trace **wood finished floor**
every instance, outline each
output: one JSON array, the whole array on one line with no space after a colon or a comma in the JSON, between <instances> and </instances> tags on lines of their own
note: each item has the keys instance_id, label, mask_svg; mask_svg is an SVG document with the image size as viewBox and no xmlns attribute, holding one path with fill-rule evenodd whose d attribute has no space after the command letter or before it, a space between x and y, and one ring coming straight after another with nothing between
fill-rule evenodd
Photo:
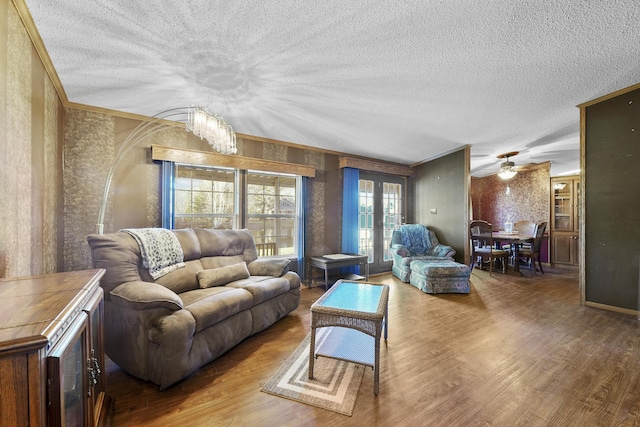
<instances>
[{"instance_id":1,"label":"wood finished floor","mask_svg":"<svg viewBox=\"0 0 640 427\"><path fill-rule=\"evenodd\" d=\"M579 305L577 269L545 266L546 275L534 277L495 273L490 278L487 271L474 270L470 294L428 295L387 275L374 277L371 281L390 284L389 315L389 339L381 349L380 394L373 396L373 370L366 370L353 415L349 417L263 393L259 390L309 331L309 307L323 292L321 288L303 288L301 304L297 310L265 331L246 340L226 354L165 391L127 375L111 362L107 363L107 392L115 401L114 426L162 425L185 426L297 426L301 425L338 426L631 426L640 424L640 326L634 317Z\"/></svg>"}]
</instances>

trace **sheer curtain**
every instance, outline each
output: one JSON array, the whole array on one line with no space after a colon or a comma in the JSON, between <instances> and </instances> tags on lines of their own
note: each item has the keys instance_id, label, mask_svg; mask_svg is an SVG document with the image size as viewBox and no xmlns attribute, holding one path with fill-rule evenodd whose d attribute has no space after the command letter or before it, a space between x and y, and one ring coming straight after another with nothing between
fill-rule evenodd
<instances>
[{"instance_id":1,"label":"sheer curtain","mask_svg":"<svg viewBox=\"0 0 640 427\"><path fill-rule=\"evenodd\" d=\"M352 168L343 168L343 196L342 229L342 253L358 253L359 249L359 225L358 221L359 215L359 170ZM359 273L359 266L349 267L347 271L353 273Z\"/></svg>"}]
</instances>

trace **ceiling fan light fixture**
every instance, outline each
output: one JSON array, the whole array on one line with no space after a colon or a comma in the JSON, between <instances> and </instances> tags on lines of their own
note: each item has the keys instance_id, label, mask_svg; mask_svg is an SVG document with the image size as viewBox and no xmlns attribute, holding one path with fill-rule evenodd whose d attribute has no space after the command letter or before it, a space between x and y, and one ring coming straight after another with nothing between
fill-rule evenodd
<instances>
[{"instance_id":1,"label":"ceiling fan light fixture","mask_svg":"<svg viewBox=\"0 0 640 427\"><path fill-rule=\"evenodd\" d=\"M517 173L514 162L509 161L509 156L514 156L518 154L518 152L510 152L496 156L499 158L506 158L506 161L501 164L500 170L498 173L499 177L504 180L508 180L514 177Z\"/></svg>"},{"instance_id":2,"label":"ceiling fan light fixture","mask_svg":"<svg viewBox=\"0 0 640 427\"><path fill-rule=\"evenodd\" d=\"M512 162L508 161L503 163L502 162L500 170L498 174L499 177L504 180L508 180L512 178L517 174L517 170L515 168L515 164Z\"/></svg>"}]
</instances>

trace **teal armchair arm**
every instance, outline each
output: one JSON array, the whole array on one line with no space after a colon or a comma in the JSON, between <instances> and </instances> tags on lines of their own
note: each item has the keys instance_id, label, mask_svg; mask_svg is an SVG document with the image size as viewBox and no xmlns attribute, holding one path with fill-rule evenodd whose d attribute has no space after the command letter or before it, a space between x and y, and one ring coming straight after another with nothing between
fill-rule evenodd
<instances>
[{"instance_id":1,"label":"teal armchair arm","mask_svg":"<svg viewBox=\"0 0 640 427\"><path fill-rule=\"evenodd\" d=\"M440 244L438 244L434 246L430 252L430 256L431 255L439 257L453 257L456 253L455 249L452 247L448 245Z\"/></svg>"}]
</instances>

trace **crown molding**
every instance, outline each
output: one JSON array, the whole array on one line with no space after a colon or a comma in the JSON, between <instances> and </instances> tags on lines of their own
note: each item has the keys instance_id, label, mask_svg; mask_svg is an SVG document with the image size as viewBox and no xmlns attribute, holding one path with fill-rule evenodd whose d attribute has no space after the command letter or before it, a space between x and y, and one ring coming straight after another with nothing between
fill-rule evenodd
<instances>
[{"instance_id":1,"label":"crown molding","mask_svg":"<svg viewBox=\"0 0 640 427\"><path fill-rule=\"evenodd\" d=\"M27 32L47 74L51 81L59 97L63 107L76 109L123 118L142 121L147 121L150 117L142 115L72 102L68 98L63 86L57 73L42 39L37 29L32 16L24 0L11 0ZM348 153L334 151L306 145L239 133L236 132L237 137L248 140L266 143L270 143L333 155L339 156L348 155ZM175 121L176 125L181 124ZM170 121L166 121L168 125Z\"/></svg>"}]
</instances>

